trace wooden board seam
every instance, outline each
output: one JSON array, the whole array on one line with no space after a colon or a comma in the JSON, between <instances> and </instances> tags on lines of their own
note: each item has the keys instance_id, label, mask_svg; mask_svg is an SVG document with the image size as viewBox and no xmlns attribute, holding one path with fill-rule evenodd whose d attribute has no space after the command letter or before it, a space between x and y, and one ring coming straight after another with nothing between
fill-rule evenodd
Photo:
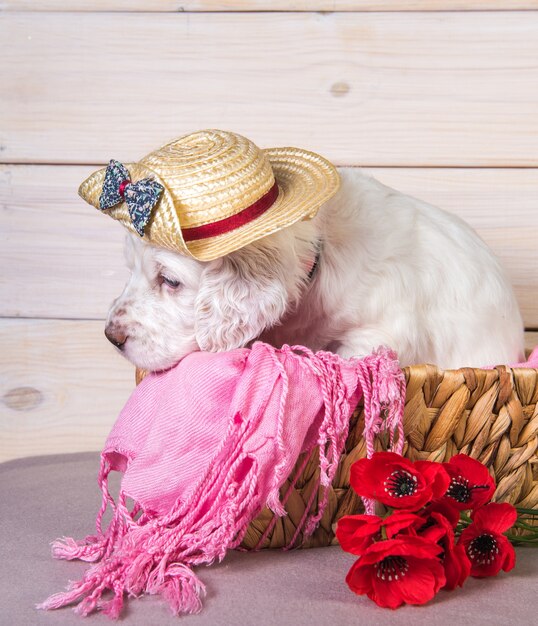
<instances>
[{"instance_id":1,"label":"wooden board seam","mask_svg":"<svg viewBox=\"0 0 538 626\"><path fill-rule=\"evenodd\" d=\"M337 13L351 14L370 13L400 13L404 14L413 13L530 13L538 10L538 6L516 7L469 8L455 7L457 8L414 7L404 8L400 6L396 8L341 8L335 9L267 8L259 9L227 8L201 9L180 7L174 10L168 9L101 9L95 10L83 7L78 9L72 7L66 8L39 8L31 7L14 8L0 4L0 12L11 13L63 13L67 14L78 13L108 14L113 13L134 13L143 15L164 14L174 15L180 13L187 15L191 13L199 15L210 14L224 14L231 13L235 15L246 14L283 13L287 14L300 13L306 13L322 15L333 15Z\"/></svg>"},{"instance_id":2,"label":"wooden board seam","mask_svg":"<svg viewBox=\"0 0 538 626\"><path fill-rule=\"evenodd\" d=\"M106 318L102 317L82 317L78 318L70 317L48 316L12 316L0 314L0 320L13 321L21 320L22 321L39 321L62 322L104 322ZM538 332L538 328L530 327L525 327L525 333L532 332Z\"/></svg>"},{"instance_id":3,"label":"wooden board seam","mask_svg":"<svg viewBox=\"0 0 538 626\"><path fill-rule=\"evenodd\" d=\"M132 161L142 153L133 150L132 123L137 120L137 142L145 154L173 137L203 126L220 126L236 130L263 145L297 145L321 153L338 164L440 166L538 166L536 107L538 100L536 73L538 22L517 11L487 12L405 13L374 13L318 15L306 12L274 13L214 13L184 15L84 13L84 28L80 28L80 13L3 13L1 23L10 54L5 57L3 82L6 96L0 103L0 116L5 119L0 156L5 163L107 162L111 152ZM125 55L132 62L123 70L122 98L100 98L99 93L116 93L117 86L109 72L108 59ZM138 90L138 72L150 72L152 88L148 93ZM282 36L292 45L292 55L282 50ZM263 77L252 90L251 80L263 70ZM130 115L126 116L123 100L129 101ZM237 34L230 47L229 28ZM34 131L35 118L40 119L39 132ZM73 40L65 36L67 32L78 32Z\"/></svg>"},{"instance_id":4,"label":"wooden board seam","mask_svg":"<svg viewBox=\"0 0 538 626\"><path fill-rule=\"evenodd\" d=\"M516 165L508 163L504 165L502 164L497 164L493 166L483 165L442 164L438 165L432 164L387 164L383 163L373 164L346 163L340 162L336 159L332 159L333 166L340 168L365 169L412 170L420 169L429 170L489 170L493 171L498 170L538 170L538 163L529 165L521 164ZM51 160L30 162L24 161L4 161L0 159L0 166L43 167L49 166L64 167L91 167L100 168L106 165L102 162L64 162Z\"/></svg>"}]
</instances>

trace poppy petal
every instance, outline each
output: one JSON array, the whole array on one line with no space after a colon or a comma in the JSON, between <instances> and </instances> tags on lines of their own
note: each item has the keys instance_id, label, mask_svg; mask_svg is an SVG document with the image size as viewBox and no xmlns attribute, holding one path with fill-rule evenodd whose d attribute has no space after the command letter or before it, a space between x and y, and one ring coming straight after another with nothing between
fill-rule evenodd
<instances>
[{"instance_id":1,"label":"poppy petal","mask_svg":"<svg viewBox=\"0 0 538 626\"><path fill-rule=\"evenodd\" d=\"M336 536L341 547L345 551L354 554L359 555L373 542L374 538L379 532L383 521L380 517L372 515L352 515L342 517L338 522L336 530Z\"/></svg>"},{"instance_id":2,"label":"poppy petal","mask_svg":"<svg viewBox=\"0 0 538 626\"><path fill-rule=\"evenodd\" d=\"M383 521L383 526L385 526L388 539L395 537L401 531L412 526L419 527L424 523L423 518L413 513L405 511L395 511Z\"/></svg>"},{"instance_id":3,"label":"poppy petal","mask_svg":"<svg viewBox=\"0 0 538 626\"><path fill-rule=\"evenodd\" d=\"M498 539L501 549L503 557L501 560L501 569L506 572L510 571L514 568L516 561L516 556L514 547L506 537L502 536Z\"/></svg>"},{"instance_id":4,"label":"poppy petal","mask_svg":"<svg viewBox=\"0 0 538 626\"><path fill-rule=\"evenodd\" d=\"M358 595L366 595L371 588L371 573L370 568L363 567L359 558L351 567L346 577L346 582L351 590Z\"/></svg>"},{"instance_id":5,"label":"poppy petal","mask_svg":"<svg viewBox=\"0 0 538 626\"><path fill-rule=\"evenodd\" d=\"M514 506L508 503L489 503L478 509L473 512L472 518L477 527L481 530L485 530L501 534L511 528L517 520L517 512Z\"/></svg>"},{"instance_id":6,"label":"poppy petal","mask_svg":"<svg viewBox=\"0 0 538 626\"><path fill-rule=\"evenodd\" d=\"M446 470L442 464L429 461L415 461L415 467L422 473L431 489L433 499L434 498L439 498L443 496L447 490L450 484L450 477Z\"/></svg>"},{"instance_id":7,"label":"poppy petal","mask_svg":"<svg viewBox=\"0 0 538 626\"><path fill-rule=\"evenodd\" d=\"M446 583L445 573L442 564L437 560L430 559L423 560L412 557L408 557L409 569L407 575L403 577L400 586L400 592L405 603L408 604L423 604L431 600Z\"/></svg>"},{"instance_id":8,"label":"poppy petal","mask_svg":"<svg viewBox=\"0 0 538 626\"><path fill-rule=\"evenodd\" d=\"M386 608L394 609L398 608L404 604L404 600L399 592L398 586L393 583L385 582L380 580L374 575L371 589L367 595L372 600L381 607Z\"/></svg>"},{"instance_id":9,"label":"poppy petal","mask_svg":"<svg viewBox=\"0 0 538 626\"><path fill-rule=\"evenodd\" d=\"M464 546L460 544L449 550L446 550L443 559L443 563L446 579L445 589L452 590L459 586L461 587L470 574L471 568L471 564L465 550Z\"/></svg>"}]
</instances>

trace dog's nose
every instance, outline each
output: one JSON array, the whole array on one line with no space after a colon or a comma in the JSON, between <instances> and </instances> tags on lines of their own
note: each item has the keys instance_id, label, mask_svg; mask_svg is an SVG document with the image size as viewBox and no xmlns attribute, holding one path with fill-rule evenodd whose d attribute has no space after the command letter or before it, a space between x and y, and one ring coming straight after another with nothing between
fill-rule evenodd
<instances>
[{"instance_id":1,"label":"dog's nose","mask_svg":"<svg viewBox=\"0 0 538 626\"><path fill-rule=\"evenodd\" d=\"M107 325L104 332L107 338L113 345L122 350L127 340L128 336L122 329L116 326L112 325Z\"/></svg>"}]
</instances>

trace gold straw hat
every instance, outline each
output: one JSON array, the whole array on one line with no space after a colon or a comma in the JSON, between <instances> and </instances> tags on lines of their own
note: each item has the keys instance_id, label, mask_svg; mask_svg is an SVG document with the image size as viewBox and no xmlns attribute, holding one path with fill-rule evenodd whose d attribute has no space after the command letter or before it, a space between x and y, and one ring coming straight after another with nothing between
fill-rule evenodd
<instances>
[{"instance_id":1,"label":"gold straw hat","mask_svg":"<svg viewBox=\"0 0 538 626\"><path fill-rule=\"evenodd\" d=\"M175 251L203 261L213 260L304 219L310 219L315 216L321 204L333 196L339 186L339 176L335 167L319 155L302 149L287 147L261 150L248 139L235 133L216 130L204 130L180 138L151 153L136 163L122 164L114 161L85 180L79 188L79 193L86 202L106 212L133 232L138 232L148 243Z\"/></svg>"}]
</instances>

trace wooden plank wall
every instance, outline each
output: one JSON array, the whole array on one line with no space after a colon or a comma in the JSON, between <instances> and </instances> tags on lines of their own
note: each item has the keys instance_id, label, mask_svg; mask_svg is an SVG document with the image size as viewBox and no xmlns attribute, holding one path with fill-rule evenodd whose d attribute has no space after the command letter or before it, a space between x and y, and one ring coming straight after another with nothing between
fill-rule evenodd
<instances>
[{"instance_id":1,"label":"wooden plank wall","mask_svg":"<svg viewBox=\"0 0 538 626\"><path fill-rule=\"evenodd\" d=\"M321 152L342 167L365 167L385 183L455 212L471 223L502 258L514 283L527 327L529 346L538 339L538 0L315 0L177 0L78 0L0 0L0 460L37 454L98 449L133 385L133 369L109 347L101 332L108 305L119 291L126 275L122 261L122 228L88 207L75 195L79 181L110 157L132 161L171 138L204 127L228 128L248 135L261 146L296 145Z\"/></svg>"}]
</instances>

